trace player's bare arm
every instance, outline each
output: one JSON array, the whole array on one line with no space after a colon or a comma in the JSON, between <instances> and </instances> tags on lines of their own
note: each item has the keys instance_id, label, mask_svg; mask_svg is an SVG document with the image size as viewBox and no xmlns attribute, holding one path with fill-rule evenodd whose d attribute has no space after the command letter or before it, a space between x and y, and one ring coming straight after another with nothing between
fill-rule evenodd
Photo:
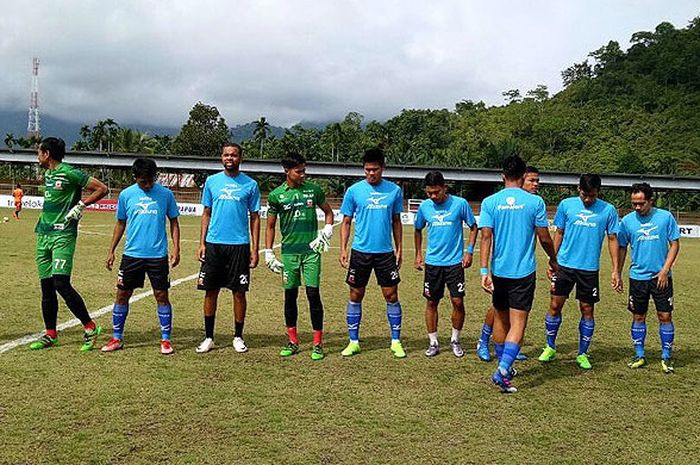
<instances>
[{"instance_id":1,"label":"player's bare arm","mask_svg":"<svg viewBox=\"0 0 700 465\"><path fill-rule=\"evenodd\" d=\"M108 254L105 264L107 269L111 271L115 260L115 252L118 245L122 238L126 228L126 220L117 220L115 224Z\"/></svg>"}]
</instances>

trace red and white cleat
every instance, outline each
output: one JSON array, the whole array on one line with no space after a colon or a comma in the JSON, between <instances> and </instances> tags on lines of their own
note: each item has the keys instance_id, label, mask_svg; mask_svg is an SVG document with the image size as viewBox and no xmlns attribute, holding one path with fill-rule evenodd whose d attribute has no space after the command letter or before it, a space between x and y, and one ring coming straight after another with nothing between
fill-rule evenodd
<instances>
[{"instance_id":1,"label":"red and white cleat","mask_svg":"<svg viewBox=\"0 0 700 465\"><path fill-rule=\"evenodd\" d=\"M113 338L111 338L106 345L104 345L101 349L101 351L106 353L108 352L112 352L123 349L123 341L119 339Z\"/></svg>"},{"instance_id":2,"label":"red and white cleat","mask_svg":"<svg viewBox=\"0 0 700 465\"><path fill-rule=\"evenodd\" d=\"M164 355L169 355L173 353L174 352L174 348L172 346L171 342L168 340L162 340L161 343L161 354Z\"/></svg>"}]
</instances>

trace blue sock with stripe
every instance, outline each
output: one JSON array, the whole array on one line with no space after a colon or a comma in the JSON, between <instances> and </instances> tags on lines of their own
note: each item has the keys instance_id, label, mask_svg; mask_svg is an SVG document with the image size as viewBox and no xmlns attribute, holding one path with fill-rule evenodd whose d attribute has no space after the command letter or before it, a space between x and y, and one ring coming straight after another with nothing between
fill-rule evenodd
<instances>
[{"instance_id":1,"label":"blue sock with stripe","mask_svg":"<svg viewBox=\"0 0 700 465\"><path fill-rule=\"evenodd\" d=\"M647 333L647 326L645 322L632 321L631 334L632 340L635 350L635 355L638 357L645 357L645 340Z\"/></svg>"},{"instance_id":2,"label":"blue sock with stripe","mask_svg":"<svg viewBox=\"0 0 700 465\"><path fill-rule=\"evenodd\" d=\"M510 342L505 342L502 356L499 363L498 368L502 375L509 377L511 372L511 368L515 359L520 351L520 345L516 343Z\"/></svg>"},{"instance_id":3,"label":"blue sock with stripe","mask_svg":"<svg viewBox=\"0 0 700 465\"><path fill-rule=\"evenodd\" d=\"M401 302L397 301L393 303L387 303L387 317L390 325L391 331L391 336L392 340L399 340L400 338L402 319L402 308L400 303Z\"/></svg>"},{"instance_id":4,"label":"blue sock with stripe","mask_svg":"<svg viewBox=\"0 0 700 465\"><path fill-rule=\"evenodd\" d=\"M482 327L481 334L479 342L482 347L488 347L488 346L491 336L493 330L492 326L488 325L489 324L484 323Z\"/></svg>"},{"instance_id":5,"label":"blue sock with stripe","mask_svg":"<svg viewBox=\"0 0 700 465\"><path fill-rule=\"evenodd\" d=\"M172 324L172 305L166 305L164 306L158 305L157 310L160 326L162 340L170 340L171 336Z\"/></svg>"},{"instance_id":6,"label":"blue sock with stripe","mask_svg":"<svg viewBox=\"0 0 700 465\"><path fill-rule=\"evenodd\" d=\"M590 320L582 318L579 324L579 331L580 335L579 342L579 348L578 355L587 354L594 333L595 323L595 319L590 319Z\"/></svg>"},{"instance_id":7,"label":"blue sock with stripe","mask_svg":"<svg viewBox=\"0 0 700 465\"><path fill-rule=\"evenodd\" d=\"M661 341L662 351L662 359L666 360L671 358L674 339L674 322L664 323L660 324L659 329L659 333Z\"/></svg>"},{"instance_id":8,"label":"blue sock with stripe","mask_svg":"<svg viewBox=\"0 0 700 465\"><path fill-rule=\"evenodd\" d=\"M348 328L349 337L350 341L355 342L359 342L359 328L361 320L362 314L362 307L361 303L349 301L347 305L346 312L346 320Z\"/></svg>"},{"instance_id":9,"label":"blue sock with stripe","mask_svg":"<svg viewBox=\"0 0 700 465\"><path fill-rule=\"evenodd\" d=\"M496 356L498 361L500 361L502 357L504 350L504 344L502 343L494 343L494 347Z\"/></svg>"},{"instance_id":10,"label":"blue sock with stripe","mask_svg":"<svg viewBox=\"0 0 700 465\"><path fill-rule=\"evenodd\" d=\"M113 328L113 338L121 340L123 339L124 326L126 321L129 309L129 304L118 304L114 303L112 314Z\"/></svg>"},{"instance_id":11,"label":"blue sock with stripe","mask_svg":"<svg viewBox=\"0 0 700 465\"><path fill-rule=\"evenodd\" d=\"M545 329L546 335L547 345L553 349L556 349L556 339L562 320L562 315L552 316L547 313L545 316Z\"/></svg>"}]
</instances>

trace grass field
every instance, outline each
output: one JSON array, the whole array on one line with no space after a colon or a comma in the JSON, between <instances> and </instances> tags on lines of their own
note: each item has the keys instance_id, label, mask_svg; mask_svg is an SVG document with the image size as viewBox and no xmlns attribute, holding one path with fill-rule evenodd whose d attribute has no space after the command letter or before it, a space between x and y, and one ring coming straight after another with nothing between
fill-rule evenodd
<instances>
[{"instance_id":1,"label":"grass field","mask_svg":"<svg viewBox=\"0 0 700 465\"><path fill-rule=\"evenodd\" d=\"M427 343L423 318L422 275L412 268L412 227L405 228L406 253L399 293L404 311L403 340L410 356L403 360L392 360L384 305L376 286L367 290L361 332L363 353L348 360L338 355L347 340L344 313L347 291L336 248L325 255L322 294L326 311L326 360L310 361L311 331L306 304L300 303L300 335L304 352L284 361L277 355L285 340L280 279L263 267L254 270L245 332L250 351L244 355L233 352L230 295L221 294L217 324L218 350L202 355L193 352L202 337L202 296L192 279L172 289L175 355L165 358L158 353L159 331L153 297L132 304L125 332L126 349L113 354L79 353L81 328L61 332L61 347L35 353L23 345L0 355L0 464L229 464L371 464L416 463L613 464L698 463L700 459L700 424L695 417L700 400L695 382L700 374L700 335L697 312L700 295L694 268L700 260L700 241L684 240L674 277L676 296L676 375L663 375L659 367L658 325L651 317L647 342L649 366L633 372L624 364L632 354L625 297L604 289L591 352L594 369L583 373L576 365L578 311L570 301L564 312L558 360L545 367L535 360L543 341L543 317L549 290L543 272L539 273L537 295L524 350L531 358L519 364L518 394L504 397L488 381L495 364L479 362L473 352L488 299L478 286L478 270L468 272L467 317L463 341L468 353L459 360L446 351L432 360L422 356ZM27 210L21 222L0 223L0 280L3 285L0 301L0 345L42 329L39 288L33 259L36 212ZM73 281L91 310L106 306L113 300L115 275L103 267L114 218L110 214L89 213L82 222ZM198 270L195 254L199 218L183 217L183 263L173 271L172 280L189 276ZM447 348L450 323L443 303L440 324L441 343ZM105 343L112 324L109 313L96 320L106 329ZM73 318L61 302L59 322ZM601 277L609 277L609 260L605 252Z\"/></svg>"}]
</instances>

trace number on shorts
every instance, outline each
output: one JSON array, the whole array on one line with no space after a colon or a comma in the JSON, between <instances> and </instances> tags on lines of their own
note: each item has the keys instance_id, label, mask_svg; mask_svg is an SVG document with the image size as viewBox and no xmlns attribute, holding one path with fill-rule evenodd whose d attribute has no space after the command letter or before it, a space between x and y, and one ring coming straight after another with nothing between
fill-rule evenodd
<instances>
[{"instance_id":1,"label":"number on shorts","mask_svg":"<svg viewBox=\"0 0 700 465\"><path fill-rule=\"evenodd\" d=\"M66 262L66 260L64 259L58 259L58 258L54 260L54 269L59 270L60 270L64 269Z\"/></svg>"},{"instance_id":2,"label":"number on shorts","mask_svg":"<svg viewBox=\"0 0 700 465\"><path fill-rule=\"evenodd\" d=\"M593 297L597 297L598 295L598 288L596 287L592 289L592 295Z\"/></svg>"},{"instance_id":3,"label":"number on shorts","mask_svg":"<svg viewBox=\"0 0 700 465\"><path fill-rule=\"evenodd\" d=\"M461 282L457 284L457 288L460 293L464 292L464 284L465 283Z\"/></svg>"}]
</instances>

